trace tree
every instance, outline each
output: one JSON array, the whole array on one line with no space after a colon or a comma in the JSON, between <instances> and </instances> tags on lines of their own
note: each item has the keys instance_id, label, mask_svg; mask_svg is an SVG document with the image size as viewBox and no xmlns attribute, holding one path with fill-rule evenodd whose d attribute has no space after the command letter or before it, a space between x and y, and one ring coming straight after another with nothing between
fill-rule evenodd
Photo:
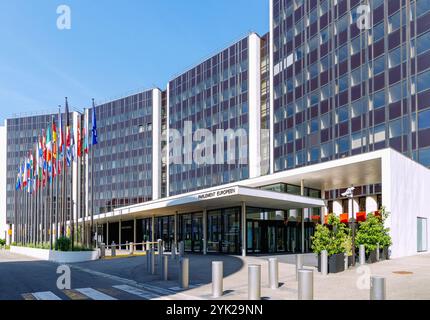
<instances>
[{"instance_id":1,"label":"tree","mask_svg":"<svg viewBox=\"0 0 430 320\"><path fill-rule=\"evenodd\" d=\"M336 254L348 252L348 255L351 250L351 246L347 244L351 243L350 231L345 224L341 223L339 217L331 213L328 217L328 226L322 225L317 225L315 233L312 239L312 248L315 253L320 254L323 250L327 250L329 256Z\"/></svg>"},{"instance_id":2,"label":"tree","mask_svg":"<svg viewBox=\"0 0 430 320\"><path fill-rule=\"evenodd\" d=\"M389 234L390 228L385 228L384 223L387 218L388 218L389 214L384 207L380 209L381 216L376 216L370 212L367 216L366 221L360 222L356 238L357 245L364 245L367 253L368 253L377 249L377 245L379 242L380 247L389 247L392 243L391 238Z\"/></svg>"}]
</instances>

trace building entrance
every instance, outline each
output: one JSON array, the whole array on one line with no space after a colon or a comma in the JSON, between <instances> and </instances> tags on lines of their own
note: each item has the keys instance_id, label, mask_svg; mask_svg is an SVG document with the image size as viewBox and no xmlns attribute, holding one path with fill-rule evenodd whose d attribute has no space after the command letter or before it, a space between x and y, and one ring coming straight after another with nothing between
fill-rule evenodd
<instances>
[{"instance_id":1,"label":"building entrance","mask_svg":"<svg viewBox=\"0 0 430 320\"><path fill-rule=\"evenodd\" d=\"M311 252L311 237L314 233L315 223L308 218L309 213L305 213L305 220L302 225L303 214L301 210L291 210L287 211L255 208L247 207L247 222L246 226L247 240L247 253L252 254L294 253L302 252L303 248L305 253ZM302 236L304 231L304 242L302 247L303 236Z\"/></svg>"},{"instance_id":2,"label":"building entrance","mask_svg":"<svg viewBox=\"0 0 430 320\"><path fill-rule=\"evenodd\" d=\"M285 227L283 221L271 221L251 220L247 220L247 233L248 239L247 243L248 247L248 253L270 253L285 252Z\"/></svg>"}]
</instances>

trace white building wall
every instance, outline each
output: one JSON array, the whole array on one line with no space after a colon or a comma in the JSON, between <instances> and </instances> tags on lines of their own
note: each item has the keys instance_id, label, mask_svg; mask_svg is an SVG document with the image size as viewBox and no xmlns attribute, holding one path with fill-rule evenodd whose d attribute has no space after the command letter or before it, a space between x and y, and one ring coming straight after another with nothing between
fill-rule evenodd
<instances>
[{"instance_id":1,"label":"white building wall","mask_svg":"<svg viewBox=\"0 0 430 320\"><path fill-rule=\"evenodd\" d=\"M377 197L375 196L367 196L366 199L366 212L368 213L376 211L380 209L377 205Z\"/></svg>"},{"instance_id":2,"label":"white building wall","mask_svg":"<svg viewBox=\"0 0 430 320\"><path fill-rule=\"evenodd\" d=\"M260 146L261 128L261 52L261 40L257 34L254 33L249 36L249 91L249 135L248 140L249 162L249 172L250 178L258 177L261 173L261 150Z\"/></svg>"},{"instance_id":3,"label":"white building wall","mask_svg":"<svg viewBox=\"0 0 430 320\"><path fill-rule=\"evenodd\" d=\"M273 22L273 0L269 0L269 20L270 24L269 41L269 64L270 62L269 70L270 102L270 130L271 134L270 135L270 174L274 173L274 139L273 135L274 129L274 74L274 65L273 61L274 51Z\"/></svg>"},{"instance_id":4,"label":"white building wall","mask_svg":"<svg viewBox=\"0 0 430 320\"><path fill-rule=\"evenodd\" d=\"M153 135L152 162L152 199L156 200L161 198L161 106L161 91L158 89L153 89L153 100L152 104L153 112L152 135Z\"/></svg>"},{"instance_id":5,"label":"white building wall","mask_svg":"<svg viewBox=\"0 0 430 320\"><path fill-rule=\"evenodd\" d=\"M7 174L6 162L7 148L7 134L6 125L4 126L0 126L0 239L8 239L7 234L8 227L6 223L7 197L6 198Z\"/></svg>"},{"instance_id":6,"label":"white building wall","mask_svg":"<svg viewBox=\"0 0 430 320\"><path fill-rule=\"evenodd\" d=\"M417 255L417 217L424 217L430 220L429 189L430 191L430 170L394 151L390 151L382 160L382 203L391 214L389 218L386 222L387 227L391 228L391 234L393 242L391 249L393 258L413 255ZM427 224L427 239L430 232L429 222Z\"/></svg>"}]
</instances>

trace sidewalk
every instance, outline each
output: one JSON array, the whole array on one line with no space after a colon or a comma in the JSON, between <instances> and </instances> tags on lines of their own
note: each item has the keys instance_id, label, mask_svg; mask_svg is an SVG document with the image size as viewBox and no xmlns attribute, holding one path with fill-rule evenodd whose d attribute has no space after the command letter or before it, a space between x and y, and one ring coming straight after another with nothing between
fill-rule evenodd
<instances>
[{"instance_id":1,"label":"sidewalk","mask_svg":"<svg viewBox=\"0 0 430 320\"><path fill-rule=\"evenodd\" d=\"M211 299L211 261L224 261L224 288L225 294L220 300L247 299L248 264L261 264L262 294L263 299L278 300L297 300L297 282L295 278L295 256L289 255L277 256L279 261L279 280L281 284L279 289L273 290L268 287L268 256L243 258L238 256L216 255L189 255L190 261L190 289L183 291L178 288L178 281L179 259L173 260L169 258L169 281L161 281L157 265L157 275L149 275L146 269L146 257L142 256L124 259L104 260L75 264L78 267L113 276L131 280L139 284L146 285L159 289L164 295L173 297L178 293L184 294L181 298L192 299ZM374 275L386 276L387 299L430 299L430 254L385 261L363 267L357 266L339 274L331 274L325 277L318 273L315 267L316 258L311 254L305 256L305 266L314 269L314 298L318 300L369 300L369 289L360 289L369 277L363 276L364 272L369 272Z\"/></svg>"}]
</instances>

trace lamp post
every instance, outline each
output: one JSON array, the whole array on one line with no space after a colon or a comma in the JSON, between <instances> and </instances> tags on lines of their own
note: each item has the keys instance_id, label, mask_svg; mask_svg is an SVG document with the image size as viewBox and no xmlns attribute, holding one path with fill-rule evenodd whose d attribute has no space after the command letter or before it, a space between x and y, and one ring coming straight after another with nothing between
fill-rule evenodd
<instances>
[{"instance_id":1,"label":"lamp post","mask_svg":"<svg viewBox=\"0 0 430 320\"><path fill-rule=\"evenodd\" d=\"M353 217L349 220L348 224L351 231L352 248L353 260L352 265L355 266L356 262L355 243L355 239L356 233L357 223L354 217Z\"/></svg>"}]
</instances>

